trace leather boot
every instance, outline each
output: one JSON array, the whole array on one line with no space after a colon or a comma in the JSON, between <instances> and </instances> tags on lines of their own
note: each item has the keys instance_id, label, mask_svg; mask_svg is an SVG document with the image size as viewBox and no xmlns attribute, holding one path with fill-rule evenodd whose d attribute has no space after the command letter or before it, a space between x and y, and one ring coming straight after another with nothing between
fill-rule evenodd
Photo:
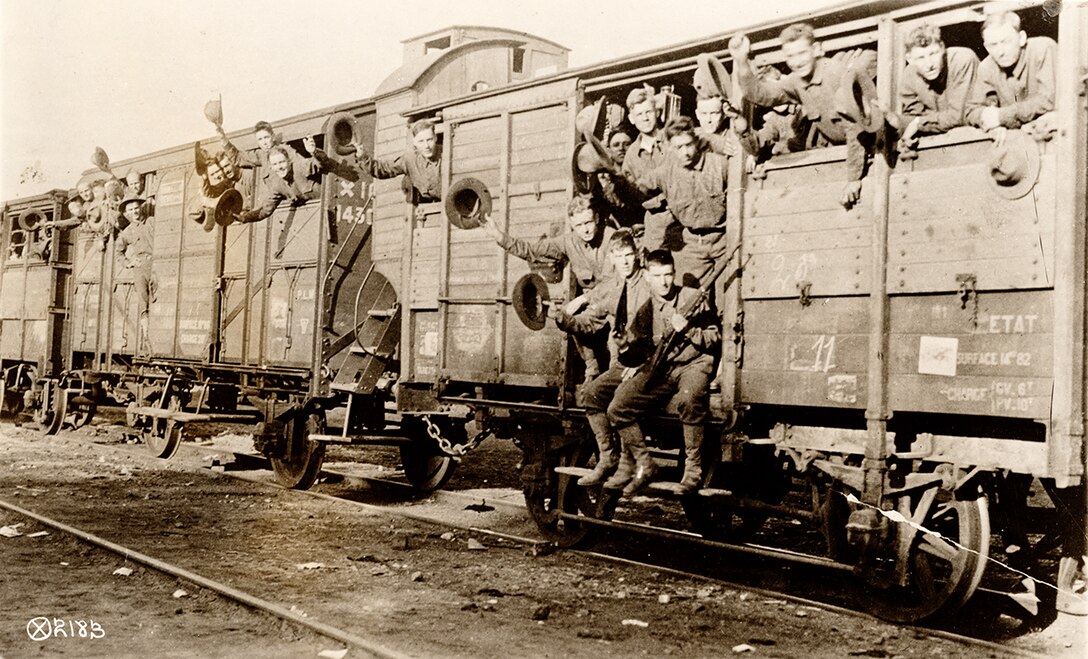
<instances>
[{"instance_id":1,"label":"leather boot","mask_svg":"<svg viewBox=\"0 0 1088 659\"><path fill-rule=\"evenodd\" d=\"M613 490L622 490L630 481L634 475L635 465L634 461L630 452L626 447L621 447L619 463L615 472L603 484L604 489Z\"/></svg>"},{"instance_id":2,"label":"leather boot","mask_svg":"<svg viewBox=\"0 0 1088 659\"><path fill-rule=\"evenodd\" d=\"M599 451L598 460L596 466L592 472L582 477L577 481L577 485L587 487L600 484L617 466L620 460L619 456L620 452L610 424L607 419L607 415L603 413L588 414L588 422L593 432L597 442Z\"/></svg>"},{"instance_id":3,"label":"leather boot","mask_svg":"<svg viewBox=\"0 0 1088 659\"><path fill-rule=\"evenodd\" d=\"M700 425L692 425L684 424L683 429L685 452L685 461L683 474L680 484L680 494L689 494L698 489L702 481L702 447L704 436L704 427Z\"/></svg>"},{"instance_id":4,"label":"leather boot","mask_svg":"<svg viewBox=\"0 0 1088 659\"><path fill-rule=\"evenodd\" d=\"M617 431L625 447L628 447L635 463L635 472L633 477L624 489L623 495L630 496L638 492L650 482L656 474L657 468L646 445L642 431L636 423L617 430Z\"/></svg>"}]
</instances>

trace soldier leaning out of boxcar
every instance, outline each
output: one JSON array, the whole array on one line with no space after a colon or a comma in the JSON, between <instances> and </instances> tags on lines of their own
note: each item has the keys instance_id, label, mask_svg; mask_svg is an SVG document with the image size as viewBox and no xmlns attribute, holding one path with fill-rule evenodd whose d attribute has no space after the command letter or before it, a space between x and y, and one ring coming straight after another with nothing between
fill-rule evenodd
<instances>
[{"instance_id":1,"label":"soldier leaning out of boxcar","mask_svg":"<svg viewBox=\"0 0 1088 659\"><path fill-rule=\"evenodd\" d=\"M711 303L700 302L697 312L689 320L680 312L700 298L697 290L677 285L672 254L658 249L647 256L645 278L652 299L640 307L625 332L623 344L655 346L673 331L679 338L665 356L660 372L653 373L647 364L622 369L610 398L607 381L602 378L600 389L591 384L583 394L583 403L590 415L607 414L607 421L621 442L623 456L615 473L603 484L606 489L622 489L625 495L631 496L652 480L656 470L639 423L647 415L657 415L664 403L675 399L683 431L685 451L685 467L680 485L685 494L697 488L702 478L701 451L709 405L709 386L715 369L716 355L721 339L720 323Z\"/></svg>"},{"instance_id":2,"label":"soldier leaning out of boxcar","mask_svg":"<svg viewBox=\"0 0 1088 659\"><path fill-rule=\"evenodd\" d=\"M728 158L710 150L707 143L697 137L691 118L678 117L671 120L664 130L671 156L637 183L648 194L659 192L664 195L671 213L683 228L683 246L676 255L678 275L690 275L695 279L684 283L694 286L714 269L715 265L728 251L725 237L726 215L726 194L728 174Z\"/></svg>"},{"instance_id":3,"label":"soldier leaning out of boxcar","mask_svg":"<svg viewBox=\"0 0 1088 659\"><path fill-rule=\"evenodd\" d=\"M402 186L406 194L412 196L415 203L428 203L441 201L441 151L437 139L435 125L432 120L418 120L411 125L412 147L410 151L389 161L372 158L360 144L356 146L361 168L369 172L374 178L387 179L404 175Z\"/></svg>"},{"instance_id":4,"label":"soldier leaning out of boxcar","mask_svg":"<svg viewBox=\"0 0 1088 659\"><path fill-rule=\"evenodd\" d=\"M638 134L626 152L622 165L623 177L629 181L636 182L647 177L650 172L666 160L666 151L660 129L659 110L652 87L643 87L631 90L626 100L629 122L638 130ZM665 203L664 194L648 197L637 195L644 209L642 247L647 250L659 249L668 243L677 248L675 241L669 234L670 227L675 226L675 222Z\"/></svg>"},{"instance_id":5,"label":"soldier leaning out of boxcar","mask_svg":"<svg viewBox=\"0 0 1088 659\"><path fill-rule=\"evenodd\" d=\"M562 307L549 310L558 327L573 334L592 335L609 327L608 347L611 359L609 368L586 384L581 391L582 405L588 398L593 409L587 408L587 419L598 445L599 452L597 465L591 473L579 479L578 484L584 486L599 484L614 472L622 460L626 460L626 471L633 471L633 458L628 454L621 455L621 447L609 422L606 411L616 389L623 380L625 368L619 361L619 348L629 322L651 297L638 256L639 252L632 231L621 229L613 233L609 243L610 258L616 271L616 276L606 281L591 291L574 299Z\"/></svg>"},{"instance_id":6,"label":"soldier leaning out of boxcar","mask_svg":"<svg viewBox=\"0 0 1088 659\"><path fill-rule=\"evenodd\" d=\"M613 276L614 270L607 249L613 230L603 225L595 200L587 195L576 195L568 205L567 213L568 230L556 237L545 237L533 242L513 237L504 233L485 216L481 218L481 224L487 233L493 237L498 245L511 254L526 261L549 260L570 264L571 272L582 290L591 290L601 282ZM586 365L586 379L596 376L600 371L600 360L597 355L603 345L597 345L598 341L586 341L576 335L575 342Z\"/></svg>"},{"instance_id":7,"label":"soldier leaning out of boxcar","mask_svg":"<svg viewBox=\"0 0 1088 659\"><path fill-rule=\"evenodd\" d=\"M804 135L807 148L847 144L846 163L848 181L843 191L841 202L847 209L859 201L869 140L859 124L846 118L850 114L841 100L852 98L854 94L842 92L859 73L875 74L875 52L866 50L841 53L833 57L824 57L821 46L815 39L813 27L807 23L787 26L780 34L783 55L791 73L780 80L761 80L756 74L749 59L751 47L749 39L743 34L734 36L729 44L734 63L734 69L743 91L744 98L759 106L770 107L785 103L798 103L808 125Z\"/></svg>"},{"instance_id":8,"label":"soldier leaning out of boxcar","mask_svg":"<svg viewBox=\"0 0 1088 659\"><path fill-rule=\"evenodd\" d=\"M233 145L220 128L222 150L213 155L204 150L198 141L194 146L194 156L195 170L202 180L201 197L193 199L188 212L190 219L202 224L205 231L211 231L215 225L214 210L221 195L234 186L241 178L239 150Z\"/></svg>"},{"instance_id":9,"label":"soldier leaning out of boxcar","mask_svg":"<svg viewBox=\"0 0 1088 659\"><path fill-rule=\"evenodd\" d=\"M1056 42L1048 37L1029 37L1020 27L1020 18L1015 12L995 12L986 17L982 25L982 37L988 56L979 64L977 80L968 102L967 122L987 131L993 131L996 143L1003 141L1005 130L1019 128L1039 139L1049 139L1055 131L1054 114L1056 77L1055 72Z\"/></svg>"},{"instance_id":10,"label":"soldier leaning out of boxcar","mask_svg":"<svg viewBox=\"0 0 1088 659\"><path fill-rule=\"evenodd\" d=\"M273 147L282 146L286 151L291 161L303 158L293 146L281 144L271 124L266 121L260 121L255 124L254 131L254 137L258 147L252 155L247 152L239 152L237 159L239 168L260 168L263 173L263 177L267 179L272 173L269 157ZM222 139L226 139L222 132L221 126L217 125L217 129L220 133Z\"/></svg>"},{"instance_id":11,"label":"soldier leaning out of boxcar","mask_svg":"<svg viewBox=\"0 0 1088 659\"><path fill-rule=\"evenodd\" d=\"M147 345L148 318L150 304L155 298L156 285L152 267L153 239L153 227L144 214L144 199L130 195L120 202L120 211L128 224L118 235L115 245L117 252L124 259L124 268L132 270L133 284L138 302L140 340L142 347Z\"/></svg>"},{"instance_id":12,"label":"soldier leaning out of boxcar","mask_svg":"<svg viewBox=\"0 0 1088 659\"><path fill-rule=\"evenodd\" d=\"M321 150L317 149L313 137L306 137L302 145L310 152L311 156L307 158L300 156L292 158L291 149L283 145L276 145L271 148L268 156L270 170L274 174L267 179L267 194L258 208L241 212L238 216L238 220L243 223L260 221L270 217L279 205L285 201L292 205L300 205L310 200L321 198L321 175L327 172L339 169L339 164L326 156Z\"/></svg>"},{"instance_id":13,"label":"soldier leaning out of boxcar","mask_svg":"<svg viewBox=\"0 0 1088 659\"><path fill-rule=\"evenodd\" d=\"M979 61L973 50L961 47L945 48L939 28L928 24L922 24L912 29L906 38L906 66L900 79L899 93L904 119L908 122L902 130L901 139L904 144L911 144L918 135L937 134L965 124L966 107L975 82Z\"/></svg>"}]
</instances>

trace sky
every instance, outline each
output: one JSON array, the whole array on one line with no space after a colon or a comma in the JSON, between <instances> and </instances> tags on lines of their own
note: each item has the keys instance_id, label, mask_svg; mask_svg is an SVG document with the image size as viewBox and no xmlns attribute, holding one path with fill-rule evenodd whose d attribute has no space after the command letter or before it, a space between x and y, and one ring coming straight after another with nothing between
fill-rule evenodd
<instances>
[{"instance_id":1,"label":"sky","mask_svg":"<svg viewBox=\"0 0 1088 659\"><path fill-rule=\"evenodd\" d=\"M570 47L569 65L577 67L838 4L842 0L686 0L676 3L646 0L551 0L531 3L506 0L411 0L378 3L356 0L0 0L0 32L3 54L0 66L0 200L11 200L74 185L97 145L104 148L113 162L212 136L212 128L203 115L204 102L222 94L225 130L230 131L369 96L383 79L402 63L402 40L453 24L486 25L521 30Z\"/></svg>"}]
</instances>

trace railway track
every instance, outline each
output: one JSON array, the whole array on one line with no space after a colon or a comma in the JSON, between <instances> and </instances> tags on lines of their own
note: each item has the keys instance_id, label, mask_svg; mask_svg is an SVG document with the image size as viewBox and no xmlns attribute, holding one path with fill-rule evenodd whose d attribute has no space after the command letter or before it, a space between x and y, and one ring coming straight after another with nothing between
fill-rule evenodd
<instances>
[{"instance_id":1,"label":"railway track","mask_svg":"<svg viewBox=\"0 0 1088 659\"><path fill-rule=\"evenodd\" d=\"M762 588L753 584L671 566L653 550L640 549L650 555L649 560L633 559L629 540L619 538L659 536L673 543L677 540L710 550L798 564L808 570L822 571L825 577L849 571L851 567L822 557L773 548L752 543L737 544L709 541L695 535L638 523L594 521L596 525L612 530L603 550L567 549L570 553L598 562L614 565L633 566L733 589L742 589L770 598L872 621L877 619L841 603L828 602L826 597L815 599L771 588ZM537 548L537 551L550 551L550 543L536 536L535 529L527 526L527 532L519 533L442 519L431 512L415 512L402 506L394 506L358 501L342 494L295 490L296 495L349 505L366 511L467 533L486 535ZM186 444L179 456L189 469L204 470L207 465L196 468L196 461L215 453L235 459L242 469L233 472L225 460L220 460L225 476L281 489L266 478L247 473L268 465L261 457L246 453ZM1004 654L1010 656L1046 656L1029 650L945 630L902 626L919 637L952 641L980 652ZM349 491L363 484L390 493L393 500L418 500L418 493L409 485L388 479L355 475L333 470L324 470L326 479L338 481ZM483 503L475 492L438 491L429 497L428 505L449 509ZM99 450L127 454L143 454L143 448L131 445L105 445L82 438L72 438ZM492 497L487 503L525 516L524 505ZM362 644L333 637L358 647Z\"/></svg>"}]
</instances>

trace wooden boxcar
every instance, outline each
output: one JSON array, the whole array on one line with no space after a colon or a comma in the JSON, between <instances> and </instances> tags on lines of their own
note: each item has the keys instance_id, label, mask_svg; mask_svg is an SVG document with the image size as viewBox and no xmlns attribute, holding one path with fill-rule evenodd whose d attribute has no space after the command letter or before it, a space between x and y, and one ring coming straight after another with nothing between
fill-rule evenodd
<instances>
[{"instance_id":1,"label":"wooden boxcar","mask_svg":"<svg viewBox=\"0 0 1088 659\"><path fill-rule=\"evenodd\" d=\"M835 558L850 556L872 586L876 610L891 618L921 619L959 607L977 588L987 561L991 532L987 496L1020 474L1040 478L1083 510L1085 391L1085 85L1087 9L1074 5L1055 16L1043 4L1021 11L1027 32L1058 39L1058 135L1040 144L1041 172L1030 193L1012 200L998 194L987 167L990 138L972 127L922 139L917 150L898 152L892 140L879 145L865 178L861 203L846 211L837 202L846 176L844 146L774 157L751 173L735 158L730 174L728 236L748 265L726 296L722 316L727 332L715 405L721 429L722 463L708 478L701 496L682 501L698 531L717 534L754 516L731 520L734 509L785 512L781 490L765 485L785 468L819 493L812 509L792 513L821 522ZM471 420L522 445L526 499L541 528L563 540L577 540L589 524L609 515L609 495L572 486L571 468L590 454L575 395L580 375L559 329L529 330L512 311L514 285L530 266L504 253L481 231L460 229L427 207L403 215L395 189L377 187L376 242L387 246L378 257L405 306L398 407L401 414L447 419L447 427ZM411 95L378 90L378 151L386 123L439 118L446 184L471 175L491 190L494 221L512 235L528 239L564 229L564 206L572 192L570 156L575 145L574 113L601 96L621 104L629 90L644 83L673 86L685 115L693 113L692 73L698 53L711 53L729 63L726 34L654 52L474 93L466 78L452 94L440 72L393 76ZM981 49L982 4L976 2L881 2L852 5L810 17L827 54L861 47L878 52L878 96L895 109L905 33L923 20L942 27L948 44ZM785 22L752 27L753 54L780 63L778 35ZM677 446L677 435L665 422L650 432L662 449ZM552 296L570 296L573 283L552 284ZM907 519L944 535L926 534L893 520ZM428 92L441 79L442 93Z\"/></svg>"}]
</instances>

